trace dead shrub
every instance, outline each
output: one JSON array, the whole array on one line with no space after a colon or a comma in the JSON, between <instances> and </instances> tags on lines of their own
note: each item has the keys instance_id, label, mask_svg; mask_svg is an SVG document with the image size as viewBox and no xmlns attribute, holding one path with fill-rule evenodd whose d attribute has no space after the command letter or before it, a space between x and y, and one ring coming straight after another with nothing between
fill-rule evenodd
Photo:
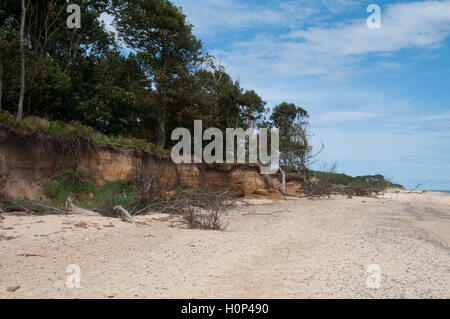
<instances>
[{"instance_id":1,"label":"dead shrub","mask_svg":"<svg viewBox=\"0 0 450 319\"><path fill-rule=\"evenodd\" d=\"M156 171L149 176L133 179L132 183L135 196L133 200L129 206L130 210L130 215L135 216L148 214L153 211L154 212L164 213L181 218L173 222L171 226L184 225L190 229L217 230L224 230L227 226L224 219L228 210L236 205L236 200L229 196L227 192L218 193L212 192L208 192L198 189L193 189L187 185L181 185L173 192L169 194L164 191L167 187L165 188L161 186L161 182L162 172ZM107 202L100 210L104 216L108 216L115 217L118 212L113 209L117 203L112 200Z\"/></svg>"},{"instance_id":2,"label":"dead shrub","mask_svg":"<svg viewBox=\"0 0 450 319\"><path fill-rule=\"evenodd\" d=\"M101 204L98 208L98 212L104 217L119 218L121 214L120 213L120 212L114 209L117 205L115 199L115 195L113 195L111 199L107 200Z\"/></svg>"},{"instance_id":3,"label":"dead shrub","mask_svg":"<svg viewBox=\"0 0 450 319\"><path fill-rule=\"evenodd\" d=\"M348 196L350 198L354 196L366 197L372 194L373 193L370 189L369 185L365 183L359 182L355 183L351 183L344 191L344 194Z\"/></svg>"},{"instance_id":4,"label":"dead shrub","mask_svg":"<svg viewBox=\"0 0 450 319\"><path fill-rule=\"evenodd\" d=\"M190 190L180 192L176 195L174 201L165 208L168 209L181 216L182 219L172 222L172 226L179 224L184 224L190 229L217 230L225 230L228 225L224 221L224 217L226 217L228 209L233 208L237 202L226 194L228 193L216 193Z\"/></svg>"},{"instance_id":5,"label":"dead shrub","mask_svg":"<svg viewBox=\"0 0 450 319\"><path fill-rule=\"evenodd\" d=\"M133 186L135 197L130 206L130 209L135 212L133 215L138 215L144 213L149 207L154 205L165 200L165 195L163 189L161 186L162 171L154 171L151 175L134 179L131 183Z\"/></svg>"},{"instance_id":6,"label":"dead shrub","mask_svg":"<svg viewBox=\"0 0 450 319\"><path fill-rule=\"evenodd\" d=\"M322 198L324 197L331 198L332 190L332 185L329 183L325 181L319 180L314 181L310 180L306 180L303 184L304 193L309 199Z\"/></svg>"}]
</instances>

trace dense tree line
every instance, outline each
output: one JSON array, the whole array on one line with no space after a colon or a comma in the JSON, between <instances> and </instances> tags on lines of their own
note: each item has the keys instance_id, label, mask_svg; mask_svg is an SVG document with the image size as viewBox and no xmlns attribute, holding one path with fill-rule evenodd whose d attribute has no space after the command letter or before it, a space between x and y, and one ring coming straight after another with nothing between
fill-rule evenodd
<instances>
[{"instance_id":1,"label":"dense tree line","mask_svg":"<svg viewBox=\"0 0 450 319\"><path fill-rule=\"evenodd\" d=\"M280 144L282 153L282 165L289 170L304 170L312 150L308 142L306 130L309 117L305 110L292 104L284 103L274 108L272 115L266 115L266 103L255 91L242 88L204 49L201 41L192 34L192 27L180 9L167 0L102 0L98 1L76 0L69 2L81 6L81 28L68 28L66 23L68 2L59 0L2 0L0 7L0 109L16 114L19 120L24 116L38 116L67 122L76 121L89 126L104 134L128 136L145 139L165 148L171 147L170 134L177 127L192 128L195 119L203 120L205 127L229 128L270 127L279 127L281 132ZM113 16L117 35L108 32L99 18L104 11Z\"/></svg>"}]
</instances>

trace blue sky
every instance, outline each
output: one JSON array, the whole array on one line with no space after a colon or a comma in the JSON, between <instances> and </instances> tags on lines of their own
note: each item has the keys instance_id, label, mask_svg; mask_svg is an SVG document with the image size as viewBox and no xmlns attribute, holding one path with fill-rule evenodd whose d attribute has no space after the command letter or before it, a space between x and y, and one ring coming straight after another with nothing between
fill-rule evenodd
<instances>
[{"instance_id":1,"label":"blue sky","mask_svg":"<svg viewBox=\"0 0 450 319\"><path fill-rule=\"evenodd\" d=\"M450 0L425 1L289 0L171 0L183 10L194 27L194 34L202 40L205 46L245 88L255 89L271 107L283 101L293 102L310 112L312 141L318 146L323 141L325 148L316 165L318 169L324 164L337 162L339 171L353 175L382 174L410 188L423 183L422 189L450 190ZM368 5L373 3L381 6L381 29L368 29L366 22Z\"/></svg>"},{"instance_id":2,"label":"blue sky","mask_svg":"<svg viewBox=\"0 0 450 319\"><path fill-rule=\"evenodd\" d=\"M307 109L311 115L311 133L316 146L323 140L326 147L316 166L337 161L339 171L354 175L381 173L410 188L420 183L424 189L450 189L450 1L404 1L300 0L275 1L271 0L173 0L183 11L194 26L194 33L244 87L254 89L272 106L283 101L292 102ZM381 6L381 29L369 29L365 22L370 15L366 10L371 2Z\"/></svg>"}]
</instances>

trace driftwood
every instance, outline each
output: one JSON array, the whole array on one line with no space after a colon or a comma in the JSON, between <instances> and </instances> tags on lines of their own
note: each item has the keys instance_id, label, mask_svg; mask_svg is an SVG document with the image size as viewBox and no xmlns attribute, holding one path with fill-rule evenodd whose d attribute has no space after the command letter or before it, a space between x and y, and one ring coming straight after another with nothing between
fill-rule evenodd
<instances>
[{"instance_id":1,"label":"driftwood","mask_svg":"<svg viewBox=\"0 0 450 319\"><path fill-rule=\"evenodd\" d=\"M426 191L416 191L422 186L424 185L422 184L417 184L417 185L414 189L410 190L407 194L424 194L428 192Z\"/></svg>"},{"instance_id":2,"label":"driftwood","mask_svg":"<svg viewBox=\"0 0 450 319\"><path fill-rule=\"evenodd\" d=\"M46 209L52 210L56 212L63 213L65 213L65 211L61 209L54 207L50 206L40 203L33 201L23 200L25 203Z\"/></svg>"},{"instance_id":3,"label":"driftwood","mask_svg":"<svg viewBox=\"0 0 450 319\"><path fill-rule=\"evenodd\" d=\"M81 208L78 207L73 204L73 201L71 197L68 197L66 201L66 203L65 208L66 212L71 212L69 213L85 216L99 216L101 215L97 212L92 211Z\"/></svg>"},{"instance_id":4,"label":"driftwood","mask_svg":"<svg viewBox=\"0 0 450 319\"><path fill-rule=\"evenodd\" d=\"M74 205L71 197L69 197L66 201L65 210L70 213L85 216L101 216L101 214L97 212L81 208ZM125 222L129 223L136 224L135 221L129 212L125 210L122 206L116 206L115 205L114 210L118 210L121 214L121 219Z\"/></svg>"},{"instance_id":5,"label":"driftwood","mask_svg":"<svg viewBox=\"0 0 450 319\"><path fill-rule=\"evenodd\" d=\"M22 257L39 257L46 258L46 256L35 254L31 254L23 253L25 254L20 254L15 256Z\"/></svg>"},{"instance_id":6,"label":"driftwood","mask_svg":"<svg viewBox=\"0 0 450 319\"><path fill-rule=\"evenodd\" d=\"M43 211L48 213L57 214L64 214L68 213L65 210L50 206L35 201L25 200L27 199L15 200L11 199L9 200L17 206L7 207L6 210L7 212L18 213L18 212L26 214L29 213L41 213L43 209ZM6 212L0 209L0 214L1 214ZM0 215L0 219L3 219Z\"/></svg>"},{"instance_id":7,"label":"driftwood","mask_svg":"<svg viewBox=\"0 0 450 319\"><path fill-rule=\"evenodd\" d=\"M278 214L286 212L290 212L290 210L279 210L281 211L276 211L269 213L258 213L252 212L243 214L242 216L248 216L252 215L261 216L275 216L273 215Z\"/></svg>"},{"instance_id":8,"label":"driftwood","mask_svg":"<svg viewBox=\"0 0 450 319\"><path fill-rule=\"evenodd\" d=\"M115 205L114 210L117 210L121 212L121 219L125 222L129 223L136 224L134 219L133 218L130 213L121 206L116 206Z\"/></svg>"}]
</instances>

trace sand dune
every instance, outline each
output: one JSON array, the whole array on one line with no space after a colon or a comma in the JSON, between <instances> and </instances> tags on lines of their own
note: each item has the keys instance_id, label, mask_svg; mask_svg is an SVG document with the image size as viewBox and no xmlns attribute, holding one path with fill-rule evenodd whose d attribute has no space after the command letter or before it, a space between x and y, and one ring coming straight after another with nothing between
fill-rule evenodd
<instances>
[{"instance_id":1,"label":"sand dune","mask_svg":"<svg viewBox=\"0 0 450 319\"><path fill-rule=\"evenodd\" d=\"M31 217L6 215L0 223L0 298L432 298L450 298L450 195L437 193L402 194L389 194L377 199L362 198L321 200L251 201L249 206L242 206L230 212L228 229L224 232L198 231L171 228L166 218L138 217L136 226L113 219L97 217L59 216ZM67 267L72 264L79 265L81 272L81 289L71 289L66 286ZM381 281L379 290L367 287L367 266L376 264L381 268ZM6 290L19 286L15 292Z\"/></svg>"}]
</instances>

